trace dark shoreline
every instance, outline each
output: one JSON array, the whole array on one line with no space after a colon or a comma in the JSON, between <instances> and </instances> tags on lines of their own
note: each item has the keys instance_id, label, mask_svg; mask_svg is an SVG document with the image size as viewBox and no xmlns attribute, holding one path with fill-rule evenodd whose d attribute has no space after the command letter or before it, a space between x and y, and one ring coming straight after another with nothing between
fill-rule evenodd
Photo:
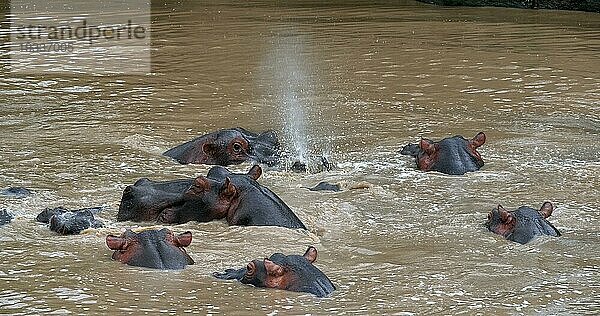
<instances>
[{"instance_id":1,"label":"dark shoreline","mask_svg":"<svg viewBox=\"0 0 600 316\"><path fill-rule=\"evenodd\" d=\"M530 9L566 10L578 11L595 12L600 13L600 0L418 0L416 1L443 6L462 6L481 7L485 6L496 7L504 7Z\"/></svg>"}]
</instances>

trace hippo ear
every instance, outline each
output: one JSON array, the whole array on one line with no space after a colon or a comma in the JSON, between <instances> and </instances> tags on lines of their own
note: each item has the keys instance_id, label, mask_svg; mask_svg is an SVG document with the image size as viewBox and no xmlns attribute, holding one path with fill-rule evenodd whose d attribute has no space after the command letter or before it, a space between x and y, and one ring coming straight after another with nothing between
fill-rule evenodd
<instances>
[{"instance_id":1,"label":"hippo ear","mask_svg":"<svg viewBox=\"0 0 600 316\"><path fill-rule=\"evenodd\" d=\"M485 143L486 139L486 135L482 132L479 132L474 138L469 141L469 145L474 149L475 149L481 146Z\"/></svg>"},{"instance_id":2,"label":"hippo ear","mask_svg":"<svg viewBox=\"0 0 600 316\"><path fill-rule=\"evenodd\" d=\"M191 188L199 189L202 191L209 191L211 186L210 183L207 178L203 177L204 176L200 176L196 178L195 178Z\"/></svg>"},{"instance_id":3,"label":"hippo ear","mask_svg":"<svg viewBox=\"0 0 600 316\"><path fill-rule=\"evenodd\" d=\"M540 214L546 218L550 217L554 209L552 203L550 202L545 202L539 211Z\"/></svg>"},{"instance_id":4,"label":"hippo ear","mask_svg":"<svg viewBox=\"0 0 600 316\"><path fill-rule=\"evenodd\" d=\"M123 250L127 248L128 244L125 238L119 237L112 235L108 235L106 238L106 243L110 250Z\"/></svg>"},{"instance_id":5,"label":"hippo ear","mask_svg":"<svg viewBox=\"0 0 600 316\"><path fill-rule=\"evenodd\" d=\"M435 144L430 141L426 139L422 139L419 144L419 146L423 151L429 155L433 154L435 151Z\"/></svg>"},{"instance_id":6,"label":"hippo ear","mask_svg":"<svg viewBox=\"0 0 600 316\"><path fill-rule=\"evenodd\" d=\"M190 231L186 231L186 232L180 234L176 236L174 236L174 241L177 247L186 247L190 245L192 240L192 234Z\"/></svg>"},{"instance_id":7,"label":"hippo ear","mask_svg":"<svg viewBox=\"0 0 600 316\"><path fill-rule=\"evenodd\" d=\"M229 177L226 177L224 182L220 189L220 196L223 197L230 199L234 197L236 195L237 191L236 187L234 186Z\"/></svg>"},{"instance_id":8,"label":"hippo ear","mask_svg":"<svg viewBox=\"0 0 600 316\"><path fill-rule=\"evenodd\" d=\"M251 177L252 179L257 180L259 179L262 174L262 169L259 165L255 165L248 171L247 175Z\"/></svg>"},{"instance_id":9,"label":"hippo ear","mask_svg":"<svg viewBox=\"0 0 600 316\"><path fill-rule=\"evenodd\" d=\"M202 151L208 156L216 156L218 151L218 147L216 144L212 143L205 143L202 147Z\"/></svg>"},{"instance_id":10,"label":"hippo ear","mask_svg":"<svg viewBox=\"0 0 600 316\"><path fill-rule=\"evenodd\" d=\"M504 224L510 223L513 219L512 214L511 216L510 212L505 209L500 205L498 205L498 212L499 212L502 223L506 223Z\"/></svg>"},{"instance_id":11,"label":"hippo ear","mask_svg":"<svg viewBox=\"0 0 600 316\"><path fill-rule=\"evenodd\" d=\"M305 258L310 262L313 263L316 261L317 257L317 251L315 247L312 246L308 247L308 248L303 256Z\"/></svg>"},{"instance_id":12,"label":"hippo ear","mask_svg":"<svg viewBox=\"0 0 600 316\"><path fill-rule=\"evenodd\" d=\"M271 276L277 277L281 276L285 274L285 269L281 266L275 263L270 260L265 258L264 261L264 265L266 269L268 275Z\"/></svg>"}]
</instances>

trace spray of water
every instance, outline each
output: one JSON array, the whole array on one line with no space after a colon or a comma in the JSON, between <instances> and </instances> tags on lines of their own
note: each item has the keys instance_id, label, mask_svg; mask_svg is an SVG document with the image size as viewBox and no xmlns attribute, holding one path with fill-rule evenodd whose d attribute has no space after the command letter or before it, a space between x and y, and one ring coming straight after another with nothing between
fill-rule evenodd
<instances>
[{"instance_id":1,"label":"spray of water","mask_svg":"<svg viewBox=\"0 0 600 316\"><path fill-rule=\"evenodd\" d=\"M311 108L312 92L312 88L311 81L308 76L308 66L302 58L305 50L301 36L284 36L276 39L269 62L273 70L273 75L276 80L276 86L273 87L275 99L280 108L280 116L282 121L285 143L293 147L288 149L292 156L291 158L304 162L308 159L309 153L309 131L308 120L306 110Z\"/></svg>"}]
</instances>

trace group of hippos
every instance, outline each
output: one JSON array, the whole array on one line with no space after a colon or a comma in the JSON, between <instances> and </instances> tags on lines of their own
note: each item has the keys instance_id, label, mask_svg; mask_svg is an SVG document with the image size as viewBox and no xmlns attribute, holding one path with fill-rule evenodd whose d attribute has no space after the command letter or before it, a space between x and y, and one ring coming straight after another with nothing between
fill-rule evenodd
<instances>
[{"instance_id":1,"label":"group of hippos","mask_svg":"<svg viewBox=\"0 0 600 316\"><path fill-rule=\"evenodd\" d=\"M140 179L124 189L116 221L153 222L164 224L179 224L191 221L204 222L224 219L229 225L246 226L278 226L293 229L308 229L285 203L272 191L258 182L263 170L259 163L272 167L282 164L282 152L276 134L271 131L256 134L241 128L221 130L201 136L167 151L163 154L183 164L203 164L214 165L205 176L167 181L154 181L147 178ZM243 283L263 287L311 293L319 297L327 296L335 290L335 286L323 272L313 265L317 257L317 249L310 246L303 255L285 255L277 252L268 258L250 261L246 267L213 274L217 278L238 280ZM181 269L194 262L184 249L193 239L190 231L176 235L167 228L135 232L128 228L120 236L108 235L105 240L109 249L114 250L113 259L129 265L160 269ZM421 139L419 143L405 145L399 153L414 157L418 169L424 171L435 171L452 175L460 175L478 170L485 164L477 150L486 140L486 135L482 131L472 139L456 136L436 141ZM560 236L559 231L546 219L553 213L553 205L546 201L538 211L525 205L511 212L499 205L489 213L485 225L491 231L509 240L524 244L540 235ZM103 223L94 216L102 208L91 208L71 210L60 207L44 209L35 220L48 224L51 230L61 234L77 234L86 229L103 227ZM257 163L246 173L233 173L222 166L251 162ZM26 196L32 192L24 188L13 187L1 191L1 195ZM313 190L339 190L339 186L321 182ZM10 222L12 215L4 210L0 212L0 225ZM307 170L300 161L292 165L293 170ZM326 169L332 167L330 163L323 159Z\"/></svg>"}]
</instances>

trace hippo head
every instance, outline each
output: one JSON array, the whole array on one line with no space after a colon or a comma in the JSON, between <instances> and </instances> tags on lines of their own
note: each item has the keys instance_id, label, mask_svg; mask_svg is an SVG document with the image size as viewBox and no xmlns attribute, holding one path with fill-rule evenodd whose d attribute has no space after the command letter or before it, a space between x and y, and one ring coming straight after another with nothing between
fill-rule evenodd
<instances>
[{"instance_id":1,"label":"hippo head","mask_svg":"<svg viewBox=\"0 0 600 316\"><path fill-rule=\"evenodd\" d=\"M124 189L117 217L117 221L133 221L137 222L144 221L156 221L163 210L183 205L183 193L193 184L193 179L187 179L161 182L159 181L153 181L146 178L141 178L132 185L128 186Z\"/></svg>"},{"instance_id":2,"label":"hippo head","mask_svg":"<svg viewBox=\"0 0 600 316\"><path fill-rule=\"evenodd\" d=\"M485 224L488 230L504 237L507 239L524 244L528 242L538 235L560 236L560 232L546 219L553 213L553 205L549 202L545 202L539 210L535 210L531 208L523 206L514 211L508 211L499 205L488 214L488 218Z\"/></svg>"},{"instance_id":3,"label":"hippo head","mask_svg":"<svg viewBox=\"0 0 600 316\"><path fill-rule=\"evenodd\" d=\"M152 181L147 179L140 179L132 186L128 186L124 191L117 217L117 221L155 221L160 223L175 224L184 223L190 221L207 222L212 220L225 218L230 211L236 208L239 202L240 191L229 177L236 176L242 176L257 180L262 173L262 169L257 165L246 174L234 174L222 167L213 167L207 176L200 176L193 179L189 179L161 182Z\"/></svg>"},{"instance_id":4,"label":"hippo head","mask_svg":"<svg viewBox=\"0 0 600 316\"><path fill-rule=\"evenodd\" d=\"M77 212L71 211L54 215L49 219L50 229L53 231L63 235L78 234L82 231L89 228L100 228L104 226L100 220L94 218L94 213L89 210L82 210Z\"/></svg>"},{"instance_id":5,"label":"hippo head","mask_svg":"<svg viewBox=\"0 0 600 316\"><path fill-rule=\"evenodd\" d=\"M169 224L177 224L192 221L204 222L225 217L233 197L231 181L220 182L201 176L194 179L179 180L168 182L156 182L145 179L140 180L125 189L123 195L117 216L117 221L152 221Z\"/></svg>"},{"instance_id":6,"label":"hippo head","mask_svg":"<svg viewBox=\"0 0 600 316\"><path fill-rule=\"evenodd\" d=\"M102 207L95 207L73 210L69 210L63 207L58 207L54 208L46 208L36 216L36 221L49 224L49 229L63 235L79 234L82 231L89 228L100 228L104 226L103 222L95 218L95 214L102 210Z\"/></svg>"},{"instance_id":7,"label":"hippo head","mask_svg":"<svg viewBox=\"0 0 600 316\"><path fill-rule=\"evenodd\" d=\"M271 131L264 132L259 134L252 133L242 128L235 128L221 130L205 135L166 151L164 155L175 159L182 164L195 163L228 166L226 165L238 164L247 161L253 161L270 165L274 165L278 163L280 146L276 134Z\"/></svg>"},{"instance_id":8,"label":"hippo head","mask_svg":"<svg viewBox=\"0 0 600 316\"><path fill-rule=\"evenodd\" d=\"M483 160L476 149L485 143L486 137L484 133L480 131L473 139L468 140L461 136L457 136L446 138L438 142L436 142L426 139L422 139L419 144L411 144L404 146L400 153L404 155L409 155L415 157L419 169L423 171L436 171L448 174L457 175L461 175L467 172L479 170L484 164Z\"/></svg>"},{"instance_id":9,"label":"hippo head","mask_svg":"<svg viewBox=\"0 0 600 316\"><path fill-rule=\"evenodd\" d=\"M258 287L273 288L298 292L305 292L313 294L319 297L325 297L332 293L336 288L326 275L313 265L317 257L317 249L311 246L307 250L303 256L297 255L284 255L280 253L273 254L270 258L261 260L253 260L244 268L238 270L232 269L228 269L223 273L213 273L214 276L221 279L235 279L245 284L250 284Z\"/></svg>"},{"instance_id":10,"label":"hippo head","mask_svg":"<svg viewBox=\"0 0 600 316\"><path fill-rule=\"evenodd\" d=\"M164 228L160 230L148 230L136 233L128 229L118 237L113 235L106 236L106 244L111 250L115 250L112 256L113 259L129 265L143 267L158 269L182 269L187 265L195 264L194 262L186 252L184 248L191 244L192 238L191 232L185 232L176 236L168 229Z\"/></svg>"}]
</instances>

